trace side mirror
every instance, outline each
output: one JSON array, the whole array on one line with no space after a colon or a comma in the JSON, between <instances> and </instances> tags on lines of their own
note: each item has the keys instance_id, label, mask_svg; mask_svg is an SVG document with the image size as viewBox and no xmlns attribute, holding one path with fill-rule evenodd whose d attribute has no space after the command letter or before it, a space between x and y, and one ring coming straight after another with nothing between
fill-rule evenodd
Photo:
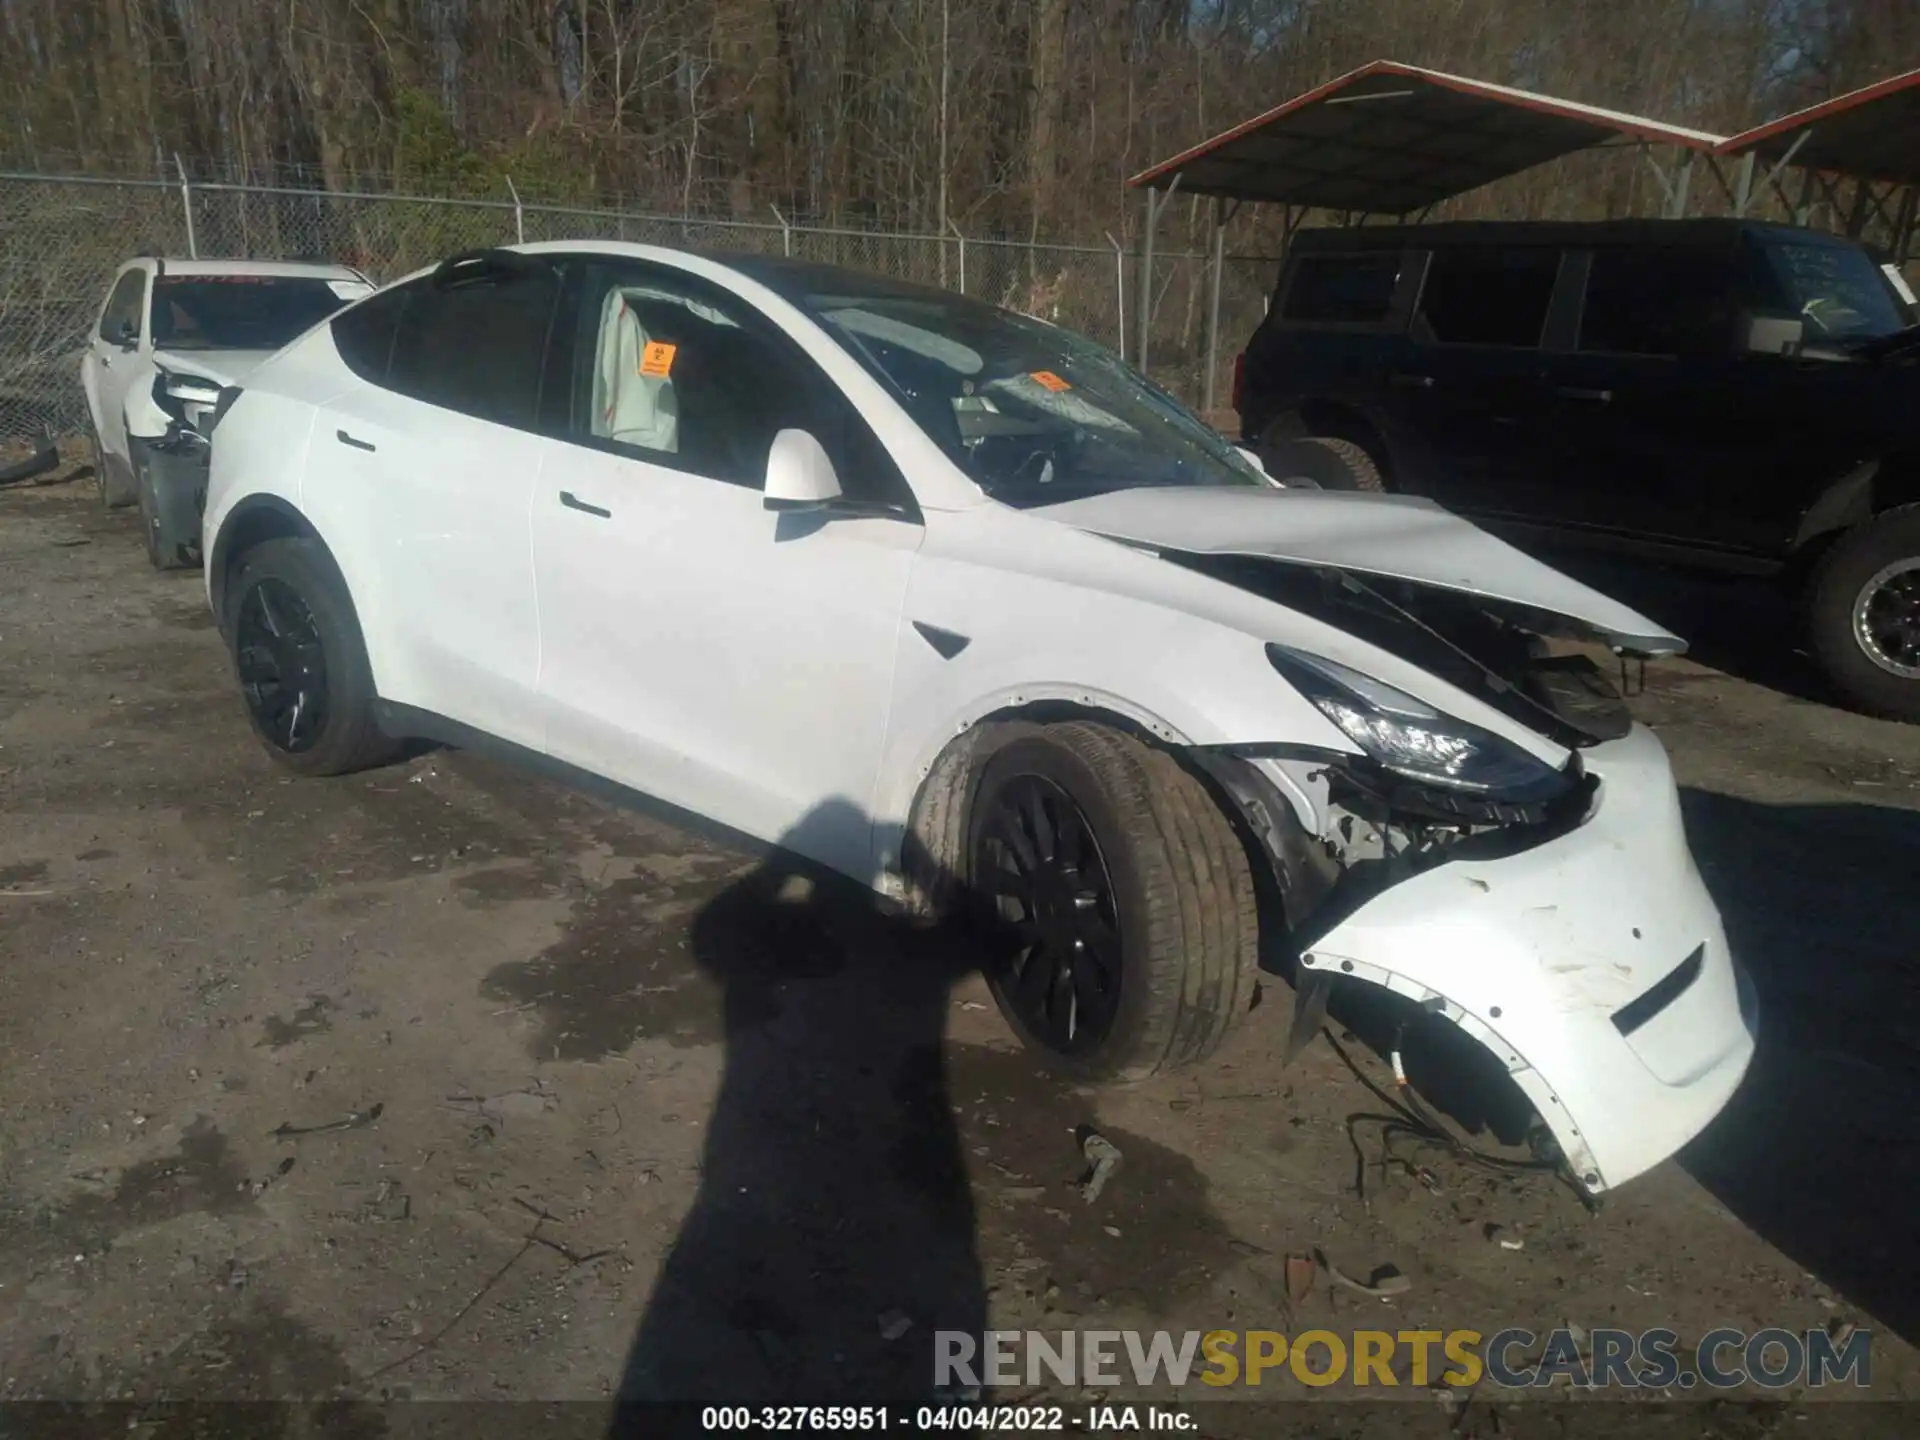
<instances>
[{"instance_id":1,"label":"side mirror","mask_svg":"<svg viewBox=\"0 0 1920 1440\"><path fill-rule=\"evenodd\" d=\"M841 498L843 491L832 462L825 449L812 434L800 429L783 429L776 434L769 451L764 487L764 506L771 510L803 510L819 508Z\"/></svg>"},{"instance_id":2,"label":"side mirror","mask_svg":"<svg viewBox=\"0 0 1920 1440\"><path fill-rule=\"evenodd\" d=\"M1804 343L1805 323L1801 318L1750 314L1743 317L1743 348L1747 353L1758 354L1790 355L1799 350Z\"/></svg>"},{"instance_id":3,"label":"side mirror","mask_svg":"<svg viewBox=\"0 0 1920 1440\"><path fill-rule=\"evenodd\" d=\"M112 331L112 341L125 351L137 348L139 341L138 327L134 322L123 320Z\"/></svg>"}]
</instances>

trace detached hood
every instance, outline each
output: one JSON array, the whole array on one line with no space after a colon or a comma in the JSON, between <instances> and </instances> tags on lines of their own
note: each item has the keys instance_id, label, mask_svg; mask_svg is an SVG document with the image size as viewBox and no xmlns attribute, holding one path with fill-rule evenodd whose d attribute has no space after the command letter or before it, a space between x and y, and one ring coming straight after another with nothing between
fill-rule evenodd
<instances>
[{"instance_id":1,"label":"detached hood","mask_svg":"<svg viewBox=\"0 0 1920 1440\"><path fill-rule=\"evenodd\" d=\"M153 362L159 368L170 373L201 377L223 386L241 384L256 368L273 355L276 351L233 350L177 351L159 350L153 354Z\"/></svg>"},{"instance_id":2,"label":"detached hood","mask_svg":"<svg viewBox=\"0 0 1920 1440\"><path fill-rule=\"evenodd\" d=\"M1224 487L1133 488L1034 509L1027 513L1120 541L1184 553L1250 556L1432 586L1556 617L1576 633L1640 655L1658 655L1682 652L1686 644L1648 618L1544 564L1431 501L1419 498L1333 491Z\"/></svg>"}]
</instances>

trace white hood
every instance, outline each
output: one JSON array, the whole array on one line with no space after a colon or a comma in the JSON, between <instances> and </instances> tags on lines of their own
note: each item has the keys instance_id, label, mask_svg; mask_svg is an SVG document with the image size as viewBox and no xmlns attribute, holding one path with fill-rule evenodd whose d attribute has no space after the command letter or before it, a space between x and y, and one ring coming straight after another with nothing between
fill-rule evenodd
<instances>
[{"instance_id":1,"label":"white hood","mask_svg":"<svg viewBox=\"0 0 1920 1440\"><path fill-rule=\"evenodd\" d=\"M1575 630L1635 654L1658 655L1684 651L1685 643L1648 618L1535 559L1431 501L1413 497L1315 490L1220 486L1125 489L1031 510L1027 513L1120 541L1186 553L1253 556L1423 584L1548 613L1571 623Z\"/></svg>"},{"instance_id":2,"label":"white hood","mask_svg":"<svg viewBox=\"0 0 1920 1440\"><path fill-rule=\"evenodd\" d=\"M159 368L170 373L201 377L223 386L240 384L276 351L247 350L168 351L160 350L153 354L153 362Z\"/></svg>"}]
</instances>

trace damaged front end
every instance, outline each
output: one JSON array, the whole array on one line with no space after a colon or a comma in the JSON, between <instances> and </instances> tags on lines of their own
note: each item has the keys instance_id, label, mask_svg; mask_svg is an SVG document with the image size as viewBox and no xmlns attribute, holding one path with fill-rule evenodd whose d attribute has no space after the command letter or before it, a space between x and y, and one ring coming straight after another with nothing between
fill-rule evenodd
<instances>
[{"instance_id":1,"label":"damaged front end","mask_svg":"<svg viewBox=\"0 0 1920 1440\"><path fill-rule=\"evenodd\" d=\"M1292 970L1297 996L1292 1048L1310 1040L1344 988L1364 1004L1390 995L1388 1036L1436 1028L1477 1041L1465 1058L1490 1062L1524 1098L1515 1127L1478 1112L1501 1140L1531 1139L1593 1197L1665 1159L1717 1114L1746 1070L1757 1025L1752 994L1728 951L1719 916L1692 861L1664 748L1632 718L1605 669L1583 654L1554 654L1543 638L1555 619L1467 593L1248 556L1180 556L1161 554L1328 622L1445 680L1565 750L1557 769L1509 741L1343 666L1276 644L1267 651L1272 664L1355 744L1359 755L1281 745L1221 746L1194 755L1232 799L1270 860L1289 940L1270 968ZM1465 1064L1459 1044L1438 1047L1456 1071Z\"/></svg>"},{"instance_id":2,"label":"damaged front end","mask_svg":"<svg viewBox=\"0 0 1920 1440\"><path fill-rule=\"evenodd\" d=\"M159 367L148 395L128 407L129 446L149 556L157 568L170 569L200 565L201 532L210 463L210 439L214 425L239 390L210 377Z\"/></svg>"}]
</instances>

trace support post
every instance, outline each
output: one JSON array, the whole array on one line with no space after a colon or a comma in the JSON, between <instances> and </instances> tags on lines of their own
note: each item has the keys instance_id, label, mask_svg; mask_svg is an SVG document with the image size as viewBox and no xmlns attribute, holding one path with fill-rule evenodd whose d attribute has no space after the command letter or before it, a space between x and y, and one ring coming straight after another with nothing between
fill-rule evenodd
<instances>
[{"instance_id":1,"label":"support post","mask_svg":"<svg viewBox=\"0 0 1920 1440\"><path fill-rule=\"evenodd\" d=\"M790 224L778 207L770 203L768 207L782 230L783 252L784 257L791 258L792 252L792 232Z\"/></svg>"},{"instance_id":2,"label":"support post","mask_svg":"<svg viewBox=\"0 0 1920 1440\"><path fill-rule=\"evenodd\" d=\"M1864 232L1869 213L1869 204L1872 198L1870 182L1863 178L1857 178L1854 183L1853 203L1846 224L1845 235L1850 239L1859 239Z\"/></svg>"},{"instance_id":3,"label":"support post","mask_svg":"<svg viewBox=\"0 0 1920 1440\"><path fill-rule=\"evenodd\" d=\"M1894 265L1903 266L1912 258L1913 240L1916 223L1916 209L1920 204L1920 186L1908 185L1902 191L1893 228L1891 252Z\"/></svg>"},{"instance_id":4,"label":"support post","mask_svg":"<svg viewBox=\"0 0 1920 1440\"><path fill-rule=\"evenodd\" d=\"M1150 329L1154 311L1153 294L1153 268L1155 233L1159 216L1177 191L1181 177L1176 174L1163 199L1150 187L1145 191L1146 207L1145 231L1142 242L1138 304L1138 340L1135 364L1142 374L1146 374L1150 349Z\"/></svg>"},{"instance_id":5,"label":"support post","mask_svg":"<svg viewBox=\"0 0 1920 1440\"><path fill-rule=\"evenodd\" d=\"M1230 215L1225 197L1216 196L1214 200L1210 265L1209 300L1205 339L1205 371L1203 387L1203 410L1209 414L1216 409L1216 394L1221 297L1224 260L1224 230Z\"/></svg>"},{"instance_id":6,"label":"support post","mask_svg":"<svg viewBox=\"0 0 1920 1440\"><path fill-rule=\"evenodd\" d=\"M967 294L967 242L964 234L953 221L949 220L947 225L958 242L958 290L963 295Z\"/></svg>"},{"instance_id":7,"label":"support post","mask_svg":"<svg viewBox=\"0 0 1920 1440\"><path fill-rule=\"evenodd\" d=\"M1117 320L1117 351L1120 359L1125 362L1127 347L1126 302L1125 298L1127 289L1125 267L1125 254L1121 243L1108 231L1105 236L1114 252L1115 261Z\"/></svg>"},{"instance_id":8,"label":"support post","mask_svg":"<svg viewBox=\"0 0 1920 1440\"><path fill-rule=\"evenodd\" d=\"M191 189L183 164L177 152L174 153L174 159L179 181L185 224L188 254L188 259L198 259L196 230Z\"/></svg>"},{"instance_id":9,"label":"support post","mask_svg":"<svg viewBox=\"0 0 1920 1440\"><path fill-rule=\"evenodd\" d=\"M1793 211L1796 226L1806 227L1810 221L1815 189L1816 175L1812 169L1803 170L1799 197Z\"/></svg>"},{"instance_id":10,"label":"support post","mask_svg":"<svg viewBox=\"0 0 1920 1440\"><path fill-rule=\"evenodd\" d=\"M510 174L503 177L510 194L513 206L516 232L516 243L525 244L523 205Z\"/></svg>"},{"instance_id":11,"label":"support post","mask_svg":"<svg viewBox=\"0 0 1920 1440\"><path fill-rule=\"evenodd\" d=\"M1734 197L1734 213L1736 218L1744 218L1752 202L1757 157L1754 151L1750 150L1742 157Z\"/></svg>"},{"instance_id":12,"label":"support post","mask_svg":"<svg viewBox=\"0 0 1920 1440\"><path fill-rule=\"evenodd\" d=\"M1693 150L1684 150L1677 157L1669 190L1667 218L1672 219L1684 218L1688 211L1690 183L1695 157Z\"/></svg>"}]
</instances>

